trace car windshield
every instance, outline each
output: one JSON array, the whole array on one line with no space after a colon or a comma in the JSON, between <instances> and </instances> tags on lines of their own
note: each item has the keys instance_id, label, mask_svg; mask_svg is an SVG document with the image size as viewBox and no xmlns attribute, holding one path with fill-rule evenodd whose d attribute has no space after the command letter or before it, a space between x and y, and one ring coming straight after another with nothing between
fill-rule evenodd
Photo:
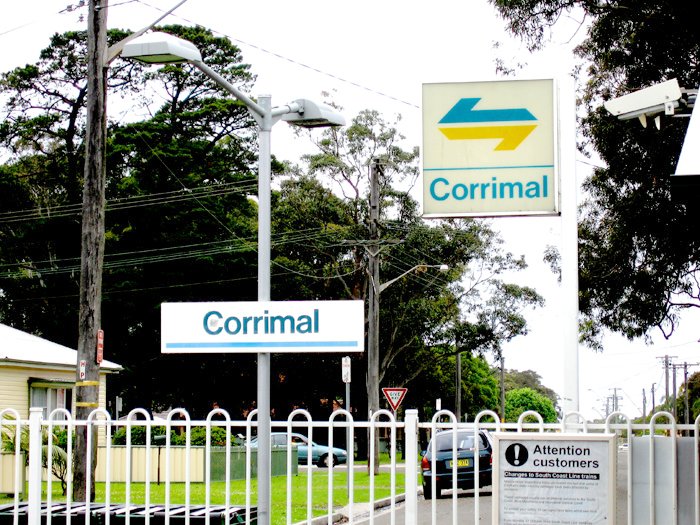
<instances>
[{"instance_id":1,"label":"car windshield","mask_svg":"<svg viewBox=\"0 0 700 525\"><path fill-rule=\"evenodd\" d=\"M453 438L454 434L451 432L447 432L436 435L436 450L439 452L451 451L453 446ZM475 448L474 441L474 433L459 432L457 435L457 450L471 450ZM483 440L480 444L480 448L485 448ZM432 451L432 445L428 448Z\"/></svg>"}]
</instances>

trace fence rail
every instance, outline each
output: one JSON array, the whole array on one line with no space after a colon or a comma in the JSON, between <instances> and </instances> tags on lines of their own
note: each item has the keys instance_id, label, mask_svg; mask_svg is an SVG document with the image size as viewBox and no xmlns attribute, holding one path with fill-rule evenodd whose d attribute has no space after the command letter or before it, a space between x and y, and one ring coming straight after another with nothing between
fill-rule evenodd
<instances>
[{"instance_id":1,"label":"fence rail","mask_svg":"<svg viewBox=\"0 0 700 525\"><path fill-rule=\"evenodd\" d=\"M496 414L487 410L477 415L474 422L460 423L450 411L438 411L430 421L419 421L417 410L407 410L401 422L390 411L380 410L367 421L356 421L346 410L337 410L325 421L314 420L306 410L295 410L286 421L272 421L272 432L284 434L284 446L273 447L280 481L273 494L273 524L311 523L320 518L329 525L342 516L349 524L485 523L491 520L495 496L487 490L489 483L499 484L497 472L491 472L490 460L479 460L481 454L490 452L491 443L473 439L473 475L463 479L458 477L457 435L464 430L475 436L501 433L614 434L620 446L616 467L617 507L607 523L635 525L700 525L700 425L678 425L670 413L655 413L648 424L635 423L623 413L612 413L604 423L587 422L579 413L568 414L559 423L544 423L538 413L524 413L517 422L500 422ZM132 411L124 420L113 421L105 410L95 410L86 421L74 420L69 412L58 408L43 420L41 410L31 409L29 420L21 420L15 410L0 411L0 491L5 492L5 505L0 505L0 524L27 525L86 523L138 525L203 524L255 523L255 457L256 411L251 412L246 420L232 420L225 410L215 409L203 420L193 420L184 409L173 409L164 420L154 420L143 408ZM95 476L87 475L85 493L97 492L97 502L73 502L72 474L75 451L74 432L87 430L89 451L98 450ZM437 471L435 440L429 440L442 430L452 430L452 474L446 490L453 490L448 499L424 498L440 494ZM333 448L350 448L346 457L314 458L312 442L324 442L331 457ZM367 463L357 464L354 452L356 440L368 443ZM378 437L385 443L390 458L387 464L376 464ZM309 440L306 448L295 443L297 432ZM458 481L469 484L468 499L458 488ZM426 470L425 486L422 482L421 470Z\"/></svg>"}]
</instances>

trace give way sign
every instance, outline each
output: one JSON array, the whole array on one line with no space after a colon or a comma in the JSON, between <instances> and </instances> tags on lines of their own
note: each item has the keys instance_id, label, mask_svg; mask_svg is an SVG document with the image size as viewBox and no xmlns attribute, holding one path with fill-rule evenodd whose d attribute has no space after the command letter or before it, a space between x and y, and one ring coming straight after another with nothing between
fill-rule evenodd
<instances>
[{"instance_id":1,"label":"give way sign","mask_svg":"<svg viewBox=\"0 0 700 525\"><path fill-rule=\"evenodd\" d=\"M396 411L401 404L407 392L407 388L382 388L382 391L393 411Z\"/></svg>"}]
</instances>

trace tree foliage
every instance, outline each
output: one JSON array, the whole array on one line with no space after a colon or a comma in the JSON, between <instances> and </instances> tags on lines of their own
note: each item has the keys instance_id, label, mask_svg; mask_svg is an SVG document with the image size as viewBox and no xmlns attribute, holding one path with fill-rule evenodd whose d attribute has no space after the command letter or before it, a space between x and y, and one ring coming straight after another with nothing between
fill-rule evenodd
<instances>
[{"instance_id":1,"label":"tree foliage","mask_svg":"<svg viewBox=\"0 0 700 525\"><path fill-rule=\"evenodd\" d=\"M499 399L499 387L497 378L489 366L487 361L481 356L466 356L461 359L462 369L461 380L462 378L462 410L468 421L473 419L478 413L485 410L491 410L498 413Z\"/></svg>"},{"instance_id":2,"label":"tree foliage","mask_svg":"<svg viewBox=\"0 0 700 525\"><path fill-rule=\"evenodd\" d=\"M181 405L191 391L192 381L204 384L213 371L232 367L229 357L202 361L190 357L159 357L159 305L165 301L217 299L251 299L255 297L255 203L247 197L256 188L253 123L245 108L221 93L212 81L180 64L149 70L118 59L110 70L110 100L113 106L148 115L144 121L114 121L109 123L105 269L103 289L103 328L106 334L106 357L123 364L126 370L111 382L130 406ZM2 77L0 88L7 100L7 117L0 128L0 143L11 157L0 169L0 186L10 191L0 219L0 262L3 271L0 283L0 320L74 348L76 341L84 123L85 63L85 32L55 35L37 63L13 70ZM236 85L247 87L252 79L237 47L201 28L169 26L161 29L195 42L208 64ZM235 371L242 380L250 375L243 365ZM114 30L109 37L113 43L126 33ZM222 379L207 381L216 387Z\"/></svg>"},{"instance_id":3,"label":"tree foliage","mask_svg":"<svg viewBox=\"0 0 700 525\"><path fill-rule=\"evenodd\" d=\"M688 398L688 405L689 409L688 416L688 422L693 423L700 414L700 372L695 372L688 377L687 384L685 381L680 387L677 396L675 400L676 404L676 413L678 422L685 422L686 414L686 398Z\"/></svg>"},{"instance_id":4,"label":"tree foliage","mask_svg":"<svg viewBox=\"0 0 700 525\"><path fill-rule=\"evenodd\" d=\"M46 428L41 429L41 440L42 468L49 469L49 455L51 460L51 473L60 483L63 494L65 497L69 478L67 444L68 432L64 429L55 426L50 436ZM13 417L6 414L0 421L0 453L12 454L19 453L24 457L25 468L29 465L30 442L30 431L29 426L22 426L18 433L17 423Z\"/></svg>"},{"instance_id":5,"label":"tree foliage","mask_svg":"<svg viewBox=\"0 0 700 525\"><path fill-rule=\"evenodd\" d=\"M506 392L523 388L528 388L548 398L556 409L559 401L559 397L556 392L542 384L542 379L538 373L532 370L519 371L517 370L507 370L505 374L505 388Z\"/></svg>"},{"instance_id":6,"label":"tree foliage","mask_svg":"<svg viewBox=\"0 0 700 525\"><path fill-rule=\"evenodd\" d=\"M505 402L505 420L509 422L517 421L520 415L527 411L534 411L541 415L544 422L549 423L556 422L557 417L554 405L550 399L530 388L521 388L507 392Z\"/></svg>"},{"instance_id":7,"label":"tree foliage","mask_svg":"<svg viewBox=\"0 0 700 525\"><path fill-rule=\"evenodd\" d=\"M671 201L669 175L674 172L688 119L663 118L661 129L643 128L634 121L618 121L602 108L603 101L676 77L681 86L693 89L700 85L700 36L693 16L688 15L697 8L688 0L653 0L600 2L588 0L491 0L515 34L522 36L532 49L545 45L549 28L562 16L577 16L587 29L586 37L575 51L587 67L580 101L586 112L580 123L585 142L581 148L593 147L604 163L585 182L586 196L579 225L580 275L580 307L586 317L583 334L595 347L601 328L611 329L632 338L648 334L656 326L668 337L672 333L683 309L700 307L697 266L700 255L700 237L696 232L695 218L684 206Z\"/></svg>"},{"instance_id":8,"label":"tree foliage","mask_svg":"<svg viewBox=\"0 0 700 525\"><path fill-rule=\"evenodd\" d=\"M453 362L456 352L469 352L475 355L490 351L498 351L503 343L528 331L521 310L542 304L542 298L532 289L503 282L506 272L525 268L525 262L504 250L500 238L484 221L460 220L426 223L420 216L417 202L410 196L410 189L418 173L418 149L405 149L400 145L403 138L397 128L399 120L388 121L375 110L361 111L345 130L327 130L317 144L319 152L305 157L309 173L334 182L337 193L343 197L334 210L342 211L346 220L345 241L331 245L335 249L344 248L344 252L333 253L333 271L346 298L366 298L369 285L367 266L369 250L379 251L381 283L391 283L380 294L380 360L379 381L381 386L399 386L428 385L420 377L435 371L438 361ZM373 161L381 161L379 239L371 240L369 228L368 190L369 168ZM442 264L449 266L448 272L439 272L434 268ZM436 386L433 397L441 397L442 388ZM367 366L361 361L360 378ZM317 259L311 266L322 267Z\"/></svg>"},{"instance_id":9,"label":"tree foliage","mask_svg":"<svg viewBox=\"0 0 700 525\"><path fill-rule=\"evenodd\" d=\"M160 355L160 303L171 301L240 301L256 299L256 225L255 134L247 110L199 72L183 64L152 69L116 61L110 77L110 101L123 96L127 115L144 108L143 119L122 117L109 124L105 266L102 299L107 358L123 364L125 371L110 380L111 392L119 392L128 406L178 407L202 414L215 399L235 417L255 404L255 356L227 355ZM386 386L417 385L438 361L449 369L456 351L478 354L500 348L501 343L527 331L520 309L542 302L534 290L507 284L502 277L506 272L524 267L524 261L507 253L487 223L471 220L425 224L409 191L418 173L418 150L403 148L397 120L388 121L375 111L362 111L345 130L331 129L314 135L319 152L306 158L303 168L274 162L279 179L272 197L272 295L275 300L306 299L366 299L369 284L366 270L369 233L367 194L368 165L374 158L382 161L381 199L382 282L388 282L416 266L448 264L450 271L410 272L381 294L381 383ZM82 160L84 145L84 61L85 33L56 35L37 63L4 74L0 89L7 98L7 118L0 127L0 145L10 156L0 169L0 199L7 212L0 216L0 321L73 347L76 342ZM320 412L328 408L320 400L343 395L337 355L276 356L271 375L273 405L282 417L294 404ZM170 26L161 29L194 42L210 66L237 86L249 87L252 78L236 46L202 28ZM364 359L353 359L353 405L361 407ZM491 393L473 391L471 404L482 406ZM440 396L441 384L427 380L431 397ZM61 71L61 56L72 57ZM123 32L112 32L111 41L122 38ZM320 184L321 176L337 185Z\"/></svg>"}]
</instances>

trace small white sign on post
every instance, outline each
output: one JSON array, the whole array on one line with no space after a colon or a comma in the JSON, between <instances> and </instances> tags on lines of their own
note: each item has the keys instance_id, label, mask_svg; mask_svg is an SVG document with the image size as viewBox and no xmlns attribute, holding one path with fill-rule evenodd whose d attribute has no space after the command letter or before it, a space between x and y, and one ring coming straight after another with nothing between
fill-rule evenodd
<instances>
[{"instance_id":1,"label":"small white sign on post","mask_svg":"<svg viewBox=\"0 0 700 525\"><path fill-rule=\"evenodd\" d=\"M342 358L341 367L342 381L347 384L347 383L351 383L351 359L348 355Z\"/></svg>"},{"instance_id":2,"label":"small white sign on post","mask_svg":"<svg viewBox=\"0 0 700 525\"><path fill-rule=\"evenodd\" d=\"M543 525L567 524L576 525L609 525L615 523L615 434L580 434L522 433L516 434L498 432L494 434L494 493L492 503L493 507L494 525L517 525L525 523L535 523Z\"/></svg>"},{"instance_id":3,"label":"small white sign on post","mask_svg":"<svg viewBox=\"0 0 700 525\"><path fill-rule=\"evenodd\" d=\"M162 303L161 308L161 353L291 353L314 352L362 352L364 348L364 307L362 301L284 301L173 303Z\"/></svg>"}]
</instances>

